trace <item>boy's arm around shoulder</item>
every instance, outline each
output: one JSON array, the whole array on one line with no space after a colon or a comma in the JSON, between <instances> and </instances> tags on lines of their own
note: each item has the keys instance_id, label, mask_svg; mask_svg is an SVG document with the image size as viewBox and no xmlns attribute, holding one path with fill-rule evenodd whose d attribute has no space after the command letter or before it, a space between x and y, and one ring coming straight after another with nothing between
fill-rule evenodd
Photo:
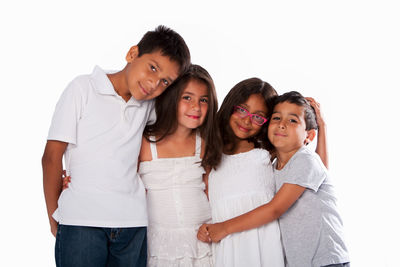
<instances>
[{"instance_id":1,"label":"boy's arm around shoulder","mask_svg":"<svg viewBox=\"0 0 400 267\"><path fill-rule=\"evenodd\" d=\"M57 202L62 190L62 172L63 174L62 158L68 144L64 142L58 141L48 140L45 149L42 159L43 179L43 186L48 216L52 233L55 237L57 230L57 223L52 217L52 215L57 208Z\"/></svg>"},{"instance_id":2,"label":"boy's arm around shoulder","mask_svg":"<svg viewBox=\"0 0 400 267\"><path fill-rule=\"evenodd\" d=\"M230 234L256 228L273 221L277 219L291 207L303 193L306 188L295 184L285 183L270 202L242 215L226 221L208 226L208 232L213 242L217 242L226 236Z\"/></svg>"},{"instance_id":3,"label":"boy's arm around shoulder","mask_svg":"<svg viewBox=\"0 0 400 267\"><path fill-rule=\"evenodd\" d=\"M306 97L310 104L314 109L315 111L317 124L318 126L318 130L316 152L320 157L323 163L328 170L329 167L329 161L327 143L327 128L323 114L321 110L320 103L319 103L314 99L310 97Z\"/></svg>"}]
</instances>

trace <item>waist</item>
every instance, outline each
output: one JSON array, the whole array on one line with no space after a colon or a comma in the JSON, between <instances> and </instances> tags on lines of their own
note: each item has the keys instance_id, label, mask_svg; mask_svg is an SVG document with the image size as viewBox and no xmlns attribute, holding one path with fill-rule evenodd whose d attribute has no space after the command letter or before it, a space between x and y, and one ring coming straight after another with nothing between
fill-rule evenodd
<instances>
[{"instance_id":1,"label":"waist","mask_svg":"<svg viewBox=\"0 0 400 267\"><path fill-rule=\"evenodd\" d=\"M59 223L69 225L95 226L104 227L126 227L147 226L147 212L145 196L145 192L143 188L130 193L102 192L88 192L78 191L68 188L62 192L58 201L58 208L53 216Z\"/></svg>"},{"instance_id":2,"label":"waist","mask_svg":"<svg viewBox=\"0 0 400 267\"><path fill-rule=\"evenodd\" d=\"M171 190L153 191L151 190L147 192L147 202L149 217L149 222L152 223L170 225L193 225L205 222L211 218L211 213L209 203L205 194L201 189L193 190Z\"/></svg>"}]
</instances>

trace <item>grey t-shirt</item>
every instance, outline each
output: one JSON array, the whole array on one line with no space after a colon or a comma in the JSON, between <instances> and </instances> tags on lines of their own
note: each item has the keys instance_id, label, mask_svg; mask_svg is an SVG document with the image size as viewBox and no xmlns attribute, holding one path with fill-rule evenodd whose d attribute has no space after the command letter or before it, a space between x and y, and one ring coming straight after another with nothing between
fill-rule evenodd
<instances>
[{"instance_id":1,"label":"grey t-shirt","mask_svg":"<svg viewBox=\"0 0 400 267\"><path fill-rule=\"evenodd\" d=\"M325 167L317 154L309 150L304 146L295 153L282 170L276 170L276 164L274 164L274 174L277 192L284 183L295 184L307 188L299 199L283 214L279 220L282 236L282 240L286 256L287 266L291 267L296 266L302 267L309 266L321 266L349 262L349 256L343 238L343 230L342 221L337 211L336 202L332 182Z\"/></svg>"}]
</instances>

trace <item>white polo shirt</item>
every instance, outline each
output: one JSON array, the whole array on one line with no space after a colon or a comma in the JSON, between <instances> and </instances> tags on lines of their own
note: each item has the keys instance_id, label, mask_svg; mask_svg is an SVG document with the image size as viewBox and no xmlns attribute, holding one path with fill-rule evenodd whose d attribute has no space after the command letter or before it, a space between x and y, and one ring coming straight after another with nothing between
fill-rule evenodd
<instances>
[{"instance_id":1,"label":"white polo shirt","mask_svg":"<svg viewBox=\"0 0 400 267\"><path fill-rule=\"evenodd\" d=\"M68 85L57 104L47 140L57 140L69 143L64 155L66 169L71 176L71 182L68 188L62 192L58 201L58 209L53 213L53 218L61 224L72 225L106 227L128 227L147 226L147 217L145 191L143 184L137 173L137 166L143 130L150 117L154 118L154 101L137 101L132 97L127 103L116 93L110 81L103 70L96 66L92 74L77 77Z\"/></svg>"}]
</instances>

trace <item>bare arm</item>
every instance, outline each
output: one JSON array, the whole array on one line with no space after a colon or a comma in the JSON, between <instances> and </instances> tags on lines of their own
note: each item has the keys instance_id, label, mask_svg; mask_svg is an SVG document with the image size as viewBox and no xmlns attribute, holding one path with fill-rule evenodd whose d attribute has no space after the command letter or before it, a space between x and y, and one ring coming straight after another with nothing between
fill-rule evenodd
<instances>
[{"instance_id":1,"label":"bare arm","mask_svg":"<svg viewBox=\"0 0 400 267\"><path fill-rule=\"evenodd\" d=\"M57 141L52 141L48 140L46 145L44 153L42 158L43 180L43 185L45 198L47 209L48 216L52 233L55 237L57 230L57 223L51 216L57 208L57 202L62 190L62 175L63 171L62 160L63 155L68 143Z\"/></svg>"},{"instance_id":2,"label":"bare arm","mask_svg":"<svg viewBox=\"0 0 400 267\"><path fill-rule=\"evenodd\" d=\"M226 236L230 234L255 228L268 223L277 219L291 207L304 192L305 188L301 186L293 184L284 184L271 201L249 212L229 220L219 223L207 225L207 229L210 237L213 242L218 242Z\"/></svg>"},{"instance_id":3,"label":"bare arm","mask_svg":"<svg viewBox=\"0 0 400 267\"><path fill-rule=\"evenodd\" d=\"M328 147L327 149L327 128L320 106L320 104L312 98L310 97L305 98L308 100L310 104L314 109L316 114L316 118L318 126L317 144L316 148L316 152L320 157L326 168L329 168Z\"/></svg>"}]
</instances>

